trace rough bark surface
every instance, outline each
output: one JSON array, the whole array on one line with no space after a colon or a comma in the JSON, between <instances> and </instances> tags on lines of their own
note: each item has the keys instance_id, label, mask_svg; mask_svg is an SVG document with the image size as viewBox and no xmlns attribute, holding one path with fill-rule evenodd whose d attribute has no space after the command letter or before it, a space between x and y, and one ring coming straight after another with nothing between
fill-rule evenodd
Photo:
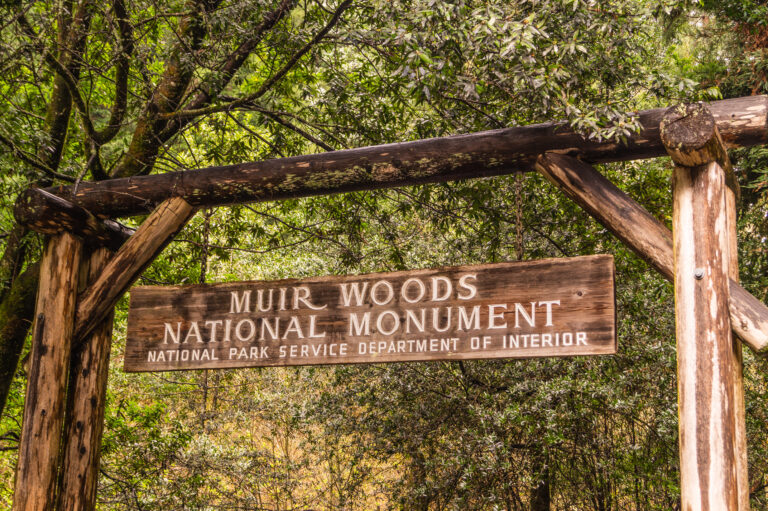
<instances>
[{"instance_id":1,"label":"rough bark surface","mask_svg":"<svg viewBox=\"0 0 768 511\"><path fill-rule=\"evenodd\" d=\"M37 287L39 270L39 263L35 263L22 273L16 280L8 295L0 304L0 339L4 340L0 344L0 412L4 408L18 364L30 322L28 318L33 317L35 305L35 291Z\"/></svg>"},{"instance_id":2,"label":"rough bark surface","mask_svg":"<svg viewBox=\"0 0 768 511\"><path fill-rule=\"evenodd\" d=\"M674 274L673 263L672 232L646 210L588 164L567 156L556 154L541 155L537 163L538 170L559 187L572 199L646 261L668 280L672 281ZM768 307L748 292L735 281L729 280L730 302L729 307L732 331L757 353L768 353Z\"/></svg>"},{"instance_id":3,"label":"rough bark surface","mask_svg":"<svg viewBox=\"0 0 768 511\"><path fill-rule=\"evenodd\" d=\"M638 115L644 130L629 139L625 145L585 139L561 123L551 123L447 137L369 147L228 166L80 184L76 190L72 187L51 188L46 190L79 205L95 214L115 217L147 213L167 198L177 196L197 207L279 199L497 175L533 169L537 156L549 151L578 156L592 163L654 157L666 155L658 130L665 109L642 111ZM755 96L711 103L709 107L728 147L753 145L768 142L768 96Z\"/></svg>"},{"instance_id":4,"label":"rough bark surface","mask_svg":"<svg viewBox=\"0 0 768 511\"><path fill-rule=\"evenodd\" d=\"M73 352L70 365L66 420L64 428L63 457L60 488L58 496L58 509L63 510L69 509L86 511L95 509L101 441L102 436L113 322L113 314L109 314L105 320L101 322L85 340L81 348ZM108 249L102 248L95 250L90 257L88 281L93 282L102 272L111 255Z\"/></svg>"},{"instance_id":5,"label":"rough bark surface","mask_svg":"<svg viewBox=\"0 0 768 511\"><path fill-rule=\"evenodd\" d=\"M77 238L70 234L65 233L50 239L46 247L41 266L39 291L37 300L32 349L16 475L13 511L54 509L57 469L65 407L65 396L73 330L76 294L82 244Z\"/></svg>"}]
</instances>

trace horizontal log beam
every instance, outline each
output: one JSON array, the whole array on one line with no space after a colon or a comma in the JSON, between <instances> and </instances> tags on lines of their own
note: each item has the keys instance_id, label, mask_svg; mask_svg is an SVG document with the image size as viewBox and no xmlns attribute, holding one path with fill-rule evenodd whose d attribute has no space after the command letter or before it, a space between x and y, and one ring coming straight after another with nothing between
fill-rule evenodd
<instances>
[{"instance_id":1,"label":"horizontal log beam","mask_svg":"<svg viewBox=\"0 0 768 511\"><path fill-rule=\"evenodd\" d=\"M573 200L670 281L674 279L672 232L635 201L589 165L574 158L557 154L544 154L537 161L537 169ZM768 353L768 307L733 280L729 279L730 302L729 306L732 331L757 353Z\"/></svg>"},{"instance_id":2,"label":"horizontal log beam","mask_svg":"<svg viewBox=\"0 0 768 511\"><path fill-rule=\"evenodd\" d=\"M660 138L659 125L666 109L654 109L637 113L642 130L622 144L611 141L587 140L562 122L502 129L457 136L429 139L227 166L95 182L84 182L75 187L59 187L46 190L79 205L95 214L114 217L144 214L166 199L176 196L184 198L191 206L202 207L271 200L497 175L533 170L538 155L552 151L577 157L595 163L665 156L666 152ZM751 146L768 142L768 96L754 96L713 102L708 105L727 147Z\"/></svg>"},{"instance_id":3,"label":"horizontal log beam","mask_svg":"<svg viewBox=\"0 0 768 511\"><path fill-rule=\"evenodd\" d=\"M133 234L133 230L117 222L107 219L103 220L97 217L84 208L41 189L31 188L21 193L16 202L14 210L14 216L19 223L30 229L40 233L52 235L67 231L79 237L88 243L116 250Z\"/></svg>"}]
</instances>

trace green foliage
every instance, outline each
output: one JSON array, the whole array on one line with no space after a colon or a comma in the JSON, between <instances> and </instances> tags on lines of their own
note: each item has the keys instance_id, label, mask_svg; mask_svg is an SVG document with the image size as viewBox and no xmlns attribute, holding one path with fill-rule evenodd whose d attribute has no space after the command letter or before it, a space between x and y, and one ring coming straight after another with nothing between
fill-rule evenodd
<instances>
[{"instance_id":1,"label":"green foliage","mask_svg":"<svg viewBox=\"0 0 768 511\"><path fill-rule=\"evenodd\" d=\"M679 505L673 302L670 285L540 176L530 174L211 209L209 223L199 213L138 281L144 285L272 279L607 253L616 256L619 354L609 357L141 374L122 373L127 299L117 305L99 494L100 509L529 509L537 488L548 487L552 509L636 510L673 509ZM562 119L589 137L622 141L636 126L632 111L687 100L726 97L764 90L764 49L757 48L765 7L747 2L677 2L549 0L502 1L362 0L353 2L330 32L294 61L301 49L327 24L339 2L296 2L288 14L261 38L230 81L222 63L257 31L275 2L244 0L225 2L198 19L189 16L194 3L177 1L160 4L139 0L128 5L136 52L131 56L126 114L116 136L98 147L103 169L120 168L131 151L158 85L174 66L191 76L179 108L187 108L197 91L221 89L206 110L162 144L145 173L236 163ZM56 178L38 165L53 142L46 118L55 78L37 43L10 20L20 12L3 3L4 24L0 26L0 234L13 229L11 207L15 194L32 183L94 177L93 154L78 112L72 113ZM743 192L739 226L742 279L746 288L765 301L768 287L767 156L763 148L733 153ZM78 85L97 129L107 125L115 99L115 62L122 48L113 4L94 4ZM764 488L768 456L765 362L747 355L745 368L753 509L767 509ZM669 162L662 160L607 165L599 169L666 224L670 225ZM0 502L9 503L25 376L20 370L0 424ZM25 12L40 41L52 49L62 13L57 3L33 1ZM180 35L191 18L205 30L201 41ZM290 61L283 76L250 102L232 103L256 93ZM29 236L23 266L33 261L40 240ZM745 24L758 32L733 30Z\"/></svg>"}]
</instances>

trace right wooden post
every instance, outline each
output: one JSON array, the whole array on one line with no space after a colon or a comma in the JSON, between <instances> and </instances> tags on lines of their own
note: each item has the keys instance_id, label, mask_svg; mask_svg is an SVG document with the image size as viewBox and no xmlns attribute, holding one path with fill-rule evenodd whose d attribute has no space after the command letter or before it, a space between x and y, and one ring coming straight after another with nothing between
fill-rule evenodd
<instances>
[{"instance_id":1,"label":"right wooden post","mask_svg":"<svg viewBox=\"0 0 768 511\"><path fill-rule=\"evenodd\" d=\"M57 510L69 510L90 511L96 508L96 498L104 417L113 321L112 313L90 333L79 347L73 351L70 366L66 421L64 425L64 433ZM94 250L88 262L88 279L92 281L98 278L112 255L108 249L101 247Z\"/></svg>"},{"instance_id":2,"label":"right wooden post","mask_svg":"<svg viewBox=\"0 0 768 511\"><path fill-rule=\"evenodd\" d=\"M729 314L729 276L733 267L731 263L733 216L729 219L727 193L728 181L734 184L728 157L711 113L701 104L676 107L669 110L661 122L661 139L676 164L673 176L673 234L675 301L678 372L678 399L682 509L686 511L731 510L747 511L749 504L748 485L746 479L746 452L743 411L740 349L732 335Z\"/></svg>"}]
</instances>

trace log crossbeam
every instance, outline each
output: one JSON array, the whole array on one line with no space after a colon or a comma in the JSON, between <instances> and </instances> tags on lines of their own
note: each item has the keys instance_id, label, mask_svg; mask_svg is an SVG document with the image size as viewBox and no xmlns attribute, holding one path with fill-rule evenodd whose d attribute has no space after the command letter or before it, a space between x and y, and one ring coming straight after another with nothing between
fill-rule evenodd
<instances>
[{"instance_id":1,"label":"log crossbeam","mask_svg":"<svg viewBox=\"0 0 768 511\"><path fill-rule=\"evenodd\" d=\"M53 235L63 232L69 232L79 237L88 244L99 246L104 246L115 251L133 234L133 230L117 222L108 219L102 220L84 208L44 190L32 188L21 193L16 202L13 215L20 224L39 233Z\"/></svg>"},{"instance_id":2,"label":"log crossbeam","mask_svg":"<svg viewBox=\"0 0 768 511\"><path fill-rule=\"evenodd\" d=\"M76 187L59 187L45 189L97 215L116 217L146 214L156 205L171 197L180 196L195 207L209 207L389 187L481 177L533 170L538 155L553 151L578 157L592 163L599 163L666 156L666 150L660 138L659 126L665 109L654 109L636 113L641 130L630 136L624 144L586 139L563 122L557 122L509 128L462 135L406 142L187 171L81 183ZM730 148L768 143L768 96L754 96L713 102L708 104L724 142Z\"/></svg>"}]
</instances>

